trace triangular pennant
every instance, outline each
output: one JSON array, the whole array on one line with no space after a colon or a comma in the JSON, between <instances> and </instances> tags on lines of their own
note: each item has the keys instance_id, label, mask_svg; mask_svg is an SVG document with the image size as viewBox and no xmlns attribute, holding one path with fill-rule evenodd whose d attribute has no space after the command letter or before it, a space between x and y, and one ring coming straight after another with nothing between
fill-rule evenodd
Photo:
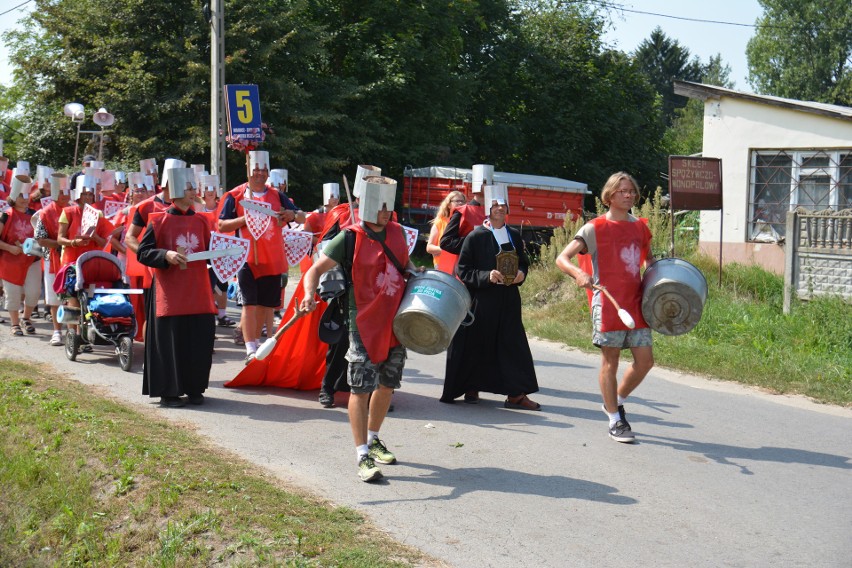
<instances>
[{"instance_id":1,"label":"triangular pennant","mask_svg":"<svg viewBox=\"0 0 852 568\"><path fill-rule=\"evenodd\" d=\"M403 225L402 227L405 233L409 254L413 254L417 242L417 238L419 233L418 229L413 228Z\"/></svg>"},{"instance_id":2,"label":"triangular pennant","mask_svg":"<svg viewBox=\"0 0 852 568\"><path fill-rule=\"evenodd\" d=\"M235 256L228 256L211 259L210 263L216 276L220 282L227 283L234 277L245 262L248 257L250 241L244 238L213 232L211 235L211 240L209 250L217 250L235 247L239 247L243 249L243 254Z\"/></svg>"},{"instance_id":3,"label":"triangular pennant","mask_svg":"<svg viewBox=\"0 0 852 568\"><path fill-rule=\"evenodd\" d=\"M100 211L89 204L86 204L82 217L81 224L81 236L91 236L95 232L100 216Z\"/></svg>"},{"instance_id":4,"label":"triangular pennant","mask_svg":"<svg viewBox=\"0 0 852 568\"><path fill-rule=\"evenodd\" d=\"M104 202L103 207L104 216L109 219L113 217L120 211L128 205L124 202L116 201L109 200Z\"/></svg>"},{"instance_id":5,"label":"triangular pennant","mask_svg":"<svg viewBox=\"0 0 852 568\"><path fill-rule=\"evenodd\" d=\"M287 259L289 266L294 266L300 262L310 251L312 243L312 234L309 232L285 229L282 231Z\"/></svg>"},{"instance_id":6,"label":"triangular pennant","mask_svg":"<svg viewBox=\"0 0 852 568\"><path fill-rule=\"evenodd\" d=\"M245 213L246 223L251 234L255 240L261 239L268 228L272 217L254 209L244 208ZM272 212L272 206L266 202L250 200L245 200L262 207Z\"/></svg>"}]
</instances>

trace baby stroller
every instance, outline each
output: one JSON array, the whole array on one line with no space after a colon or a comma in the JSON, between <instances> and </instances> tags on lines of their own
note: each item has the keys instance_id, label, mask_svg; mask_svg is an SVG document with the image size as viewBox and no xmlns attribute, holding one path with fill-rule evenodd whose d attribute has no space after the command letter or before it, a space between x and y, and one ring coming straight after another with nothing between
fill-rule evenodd
<instances>
[{"instance_id":1,"label":"baby stroller","mask_svg":"<svg viewBox=\"0 0 852 568\"><path fill-rule=\"evenodd\" d=\"M124 271L121 261L114 256L102 251L88 251L79 257L75 265L76 279L73 288L80 305L79 309L61 306L60 322L78 325L78 335L69 329L65 339L65 352L68 359L74 362L83 345L113 345L123 371L131 371L133 359L133 338L136 334L137 325L133 307L125 295L143 292L136 289L128 289L123 281Z\"/></svg>"}]
</instances>

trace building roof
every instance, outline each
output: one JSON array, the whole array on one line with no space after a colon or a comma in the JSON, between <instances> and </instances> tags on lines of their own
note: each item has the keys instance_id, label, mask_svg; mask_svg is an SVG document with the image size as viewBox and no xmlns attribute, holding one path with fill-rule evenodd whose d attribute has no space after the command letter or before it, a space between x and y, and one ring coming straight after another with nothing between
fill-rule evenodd
<instances>
[{"instance_id":1,"label":"building roof","mask_svg":"<svg viewBox=\"0 0 852 568\"><path fill-rule=\"evenodd\" d=\"M506 184L512 186L559 191L567 193L580 193L585 194L589 193L587 184L555 177L494 171L493 182ZM447 179L454 179L471 182L473 173L472 169L461 168L449 166L429 166L429 167L406 169L405 176Z\"/></svg>"},{"instance_id":2,"label":"building roof","mask_svg":"<svg viewBox=\"0 0 852 568\"><path fill-rule=\"evenodd\" d=\"M719 99L725 97L740 99L778 107L821 115L844 120L852 120L852 108L843 106L809 101L803 101L772 96L749 93L712 85L676 80L674 84L674 93L680 95L702 100L713 99Z\"/></svg>"}]
</instances>

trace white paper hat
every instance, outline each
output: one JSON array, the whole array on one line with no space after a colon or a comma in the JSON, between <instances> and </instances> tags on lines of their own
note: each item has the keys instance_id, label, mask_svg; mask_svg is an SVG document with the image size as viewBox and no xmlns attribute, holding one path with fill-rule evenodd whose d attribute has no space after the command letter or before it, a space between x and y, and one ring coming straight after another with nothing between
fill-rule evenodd
<instances>
[{"instance_id":1,"label":"white paper hat","mask_svg":"<svg viewBox=\"0 0 852 568\"><path fill-rule=\"evenodd\" d=\"M81 175L76 178L76 186L74 189L74 193L72 197L75 201L79 199L84 191L89 191L95 194L95 200L99 199L98 198L97 184L99 183L99 178L91 175Z\"/></svg>"},{"instance_id":2,"label":"white paper hat","mask_svg":"<svg viewBox=\"0 0 852 568\"><path fill-rule=\"evenodd\" d=\"M323 183L323 206L327 205L331 198L340 198L340 189L338 183Z\"/></svg>"},{"instance_id":3,"label":"white paper hat","mask_svg":"<svg viewBox=\"0 0 852 568\"><path fill-rule=\"evenodd\" d=\"M174 169L179 169L186 168L186 163L180 159L168 158L165 161L163 171L164 173L161 181L163 186L169 185L170 189L169 178L169 170Z\"/></svg>"},{"instance_id":4,"label":"white paper hat","mask_svg":"<svg viewBox=\"0 0 852 568\"><path fill-rule=\"evenodd\" d=\"M155 191L155 184L153 175L148 174L144 176L144 181L145 185L149 192L151 192Z\"/></svg>"},{"instance_id":5,"label":"white paper hat","mask_svg":"<svg viewBox=\"0 0 852 568\"><path fill-rule=\"evenodd\" d=\"M118 184L127 184L128 181L127 178L126 172L122 171L115 171L115 183Z\"/></svg>"},{"instance_id":6,"label":"white paper hat","mask_svg":"<svg viewBox=\"0 0 852 568\"><path fill-rule=\"evenodd\" d=\"M474 164L472 170L472 193L481 193L483 190L483 186L491 185L493 184L494 166L485 164Z\"/></svg>"},{"instance_id":7,"label":"white paper hat","mask_svg":"<svg viewBox=\"0 0 852 568\"><path fill-rule=\"evenodd\" d=\"M169 195L173 198L180 198L184 197L188 186L197 190L197 185L195 173L191 168L181 167L176 168L170 168L165 170L165 175L169 180Z\"/></svg>"},{"instance_id":8,"label":"white paper hat","mask_svg":"<svg viewBox=\"0 0 852 568\"><path fill-rule=\"evenodd\" d=\"M380 176L368 176L364 178L364 188L360 200L359 211L362 220L371 223L377 223L378 213L383 207L387 207L387 211L393 211L394 205L397 182L391 178Z\"/></svg>"},{"instance_id":9,"label":"white paper hat","mask_svg":"<svg viewBox=\"0 0 852 568\"><path fill-rule=\"evenodd\" d=\"M105 169L105 162L103 161L97 160L93 160L89 162L89 167L94 168L101 170Z\"/></svg>"},{"instance_id":10,"label":"white paper hat","mask_svg":"<svg viewBox=\"0 0 852 568\"><path fill-rule=\"evenodd\" d=\"M158 172L158 167L155 159L143 159L139 161L139 163L141 172L146 175L151 175Z\"/></svg>"},{"instance_id":11,"label":"white paper hat","mask_svg":"<svg viewBox=\"0 0 852 568\"><path fill-rule=\"evenodd\" d=\"M0 174L5 173L5 172L8 168L9 159L8 158L4 156L0 156Z\"/></svg>"},{"instance_id":12,"label":"white paper hat","mask_svg":"<svg viewBox=\"0 0 852 568\"><path fill-rule=\"evenodd\" d=\"M70 195L69 178L65 173L52 173L50 182L51 186L51 196L54 201L58 200L61 194Z\"/></svg>"},{"instance_id":13,"label":"white paper hat","mask_svg":"<svg viewBox=\"0 0 852 568\"><path fill-rule=\"evenodd\" d=\"M131 172L128 177L128 184L131 190L136 188L145 186L145 174L141 172Z\"/></svg>"},{"instance_id":14,"label":"white paper hat","mask_svg":"<svg viewBox=\"0 0 852 568\"><path fill-rule=\"evenodd\" d=\"M370 165L359 165L357 168L353 190L353 198L360 198L363 192L364 183L363 178L367 176L381 176L381 169L376 166Z\"/></svg>"},{"instance_id":15,"label":"white paper hat","mask_svg":"<svg viewBox=\"0 0 852 568\"><path fill-rule=\"evenodd\" d=\"M218 175L212 175L208 174L200 177L199 187L199 191L205 192L208 191L215 191L218 195L219 186Z\"/></svg>"},{"instance_id":16,"label":"white paper hat","mask_svg":"<svg viewBox=\"0 0 852 568\"><path fill-rule=\"evenodd\" d=\"M15 169L16 175L23 175L30 176L30 166L29 162L25 161L17 161Z\"/></svg>"},{"instance_id":17,"label":"white paper hat","mask_svg":"<svg viewBox=\"0 0 852 568\"><path fill-rule=\"evenodd\" d=\"M102 193L106 191L113 192L115 191L115 170L103 170L100 172L101 188Z\"/></svg>"},{"instance_id":18,"label":"white paper hat","mask_svg":"<svg viewBox=\"0 0 852 568\"><path fill-rule=\"evenodd\" d=\"M509 207L508 192L508 185L501 183L496 183L498 184L484 186L484 206L486 216L489 216L492 204L495 200L499 204L507 205L507 213Z\"/></svg>"},{"instance_id":19,"label":"white paper hat","mask_svg":"<svg viewBox=\"0 0 852 568\"><path fill-rule=\"evenodd\" d=\"M32 185L32 180L27 174L16 174L11 181L11 187L9 195L10 200L16 200L18 196L22 195L28 198Z\"/></svg>"},{"instance_id":20,"label":"white paper hat","mask_svg":"<svg viewBox=\"0 0 852 568\"><path fill-rule=\"evenodd\" d=\"M256 169L266 170L270 170L269 153L266 151L249 151L250 163L249 171L252 172Z\"/></svg>"},{"instance_id":21,"label":"white paper hat","mask_svg":"<svg viewBox=\"0 0 852 568\"><path fill-rule=\"evenodd\" d=\"M286 186L288 183L288 170L286 169L279 168L270 170L269 175L268 182L273 188L279 189L282 184L285 185L284 191L286 191Z\"/></svg>"},{"instance_id":22,"label":"white paper hat","mask_svg":"<svg viewBox=\"0 0 852 568\"><path fill-rule=\"evenodd\" d=\"M95 177L100 178L100 175L102 170L98 168L92 167L85 167L81 170L83 171L83 175L86 175Z\"/></svg>"},{"instance_id":23,"label":"white paper hat","mask_svg":"<svg viewBox=\"0 0 852 568\"><path fill-rule=\"evenodd\" d=\"M39 187L43 186L46 179L50 184L50 176L54 171L52 167L41 165L37 165L37 173L36 177Z\"/></svg>"}]
</instances>

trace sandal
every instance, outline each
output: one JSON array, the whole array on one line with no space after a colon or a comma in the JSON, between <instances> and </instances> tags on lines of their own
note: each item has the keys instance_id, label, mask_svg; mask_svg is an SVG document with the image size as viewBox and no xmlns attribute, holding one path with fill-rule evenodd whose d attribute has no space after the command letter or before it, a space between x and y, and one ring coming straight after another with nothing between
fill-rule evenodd
<instances>
[{"instance_id":1,"label":"sandal","mask_svg":"<svg viewBox=\"0 0 852 568\"><path fill-rule=\"evenodd\" d=\"M25 329L27 334L35 334L36 330L34 326L30 320L24 319L23 322L24 329Z\"/></svg>"},{"instance_id":2,"label":"sandal","mask_svg":"<svg viewBox=\"0 0 852 568\"><path fill-rule=\"evenodd\" d=\"M244 346L245 343L241 329L239 327L235 328L234 327L233 338L235 345Z\"/></svg>"},{"instance_id":3,"label":"sandal","mask_svg":"<svg viewBox=\"0 0 852 568\"><path fill-rule=\"evenodd\" d=\"M12 325L11 328L11 334L14 336L23 336L24 334L22 330L20 325Z\"/></svg>"},{"instance_id":4,"label":"sandal","mask_svg":"<svg viewBox=\"0 0 852 568\"><path fill-rule=\"evenodd\" d=\"M236 325L235 321L226 315L221 317L217 318L217 325L221 327L232 327Z\"/></svg>"},{"instance_id":5,"label":"sandal","mask_svg":"<svg viewBox=\"0 0 852 568\"><path fill-rule=\"evenodd\" d=\"M504 404L504 408L523 410L540 411L541 405L528 398L526 394L525 394L515 397L514 403L511 398L507 398Z\"/></svg>"}]
</instances>

